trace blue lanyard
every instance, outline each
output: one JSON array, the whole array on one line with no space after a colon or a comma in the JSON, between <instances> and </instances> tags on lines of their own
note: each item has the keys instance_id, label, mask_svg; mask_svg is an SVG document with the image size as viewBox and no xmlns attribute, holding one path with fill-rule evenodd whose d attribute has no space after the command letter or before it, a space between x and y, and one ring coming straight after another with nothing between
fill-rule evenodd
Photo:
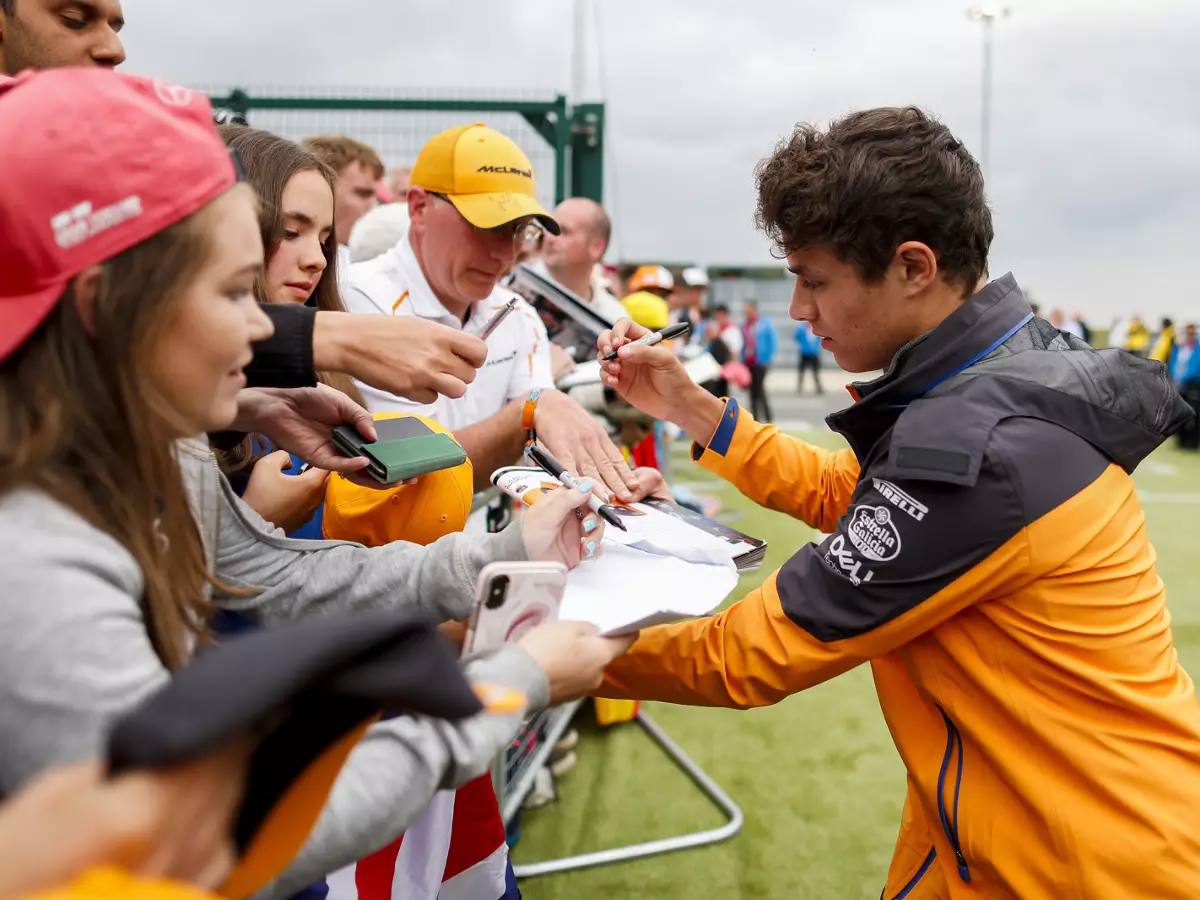
<instances>
[{"instance_id":1,"label":"blue lanyard","mask_svg":"<svg viewBox=\"0 0 1200 900\"><path fill-rule=\"evenodd\" d=\"M1035 317L1031 310L1027 315L987 347L960 365L943 374L902 403L892 404L891 408L905 409L910 401L922 396L943 382L956 375L988 356L1013 336Z\"/></svg>"}]
</instances>

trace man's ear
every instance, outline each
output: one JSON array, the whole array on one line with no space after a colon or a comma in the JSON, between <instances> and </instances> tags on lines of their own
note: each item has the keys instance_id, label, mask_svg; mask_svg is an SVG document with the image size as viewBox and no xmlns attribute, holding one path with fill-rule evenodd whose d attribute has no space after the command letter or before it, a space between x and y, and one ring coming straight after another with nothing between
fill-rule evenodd
<instances>
[{"instance_id":1,"label":"man's ear","mask_svg":"<svg viewBox=\"0 0 1200 900\"><path fill-rule=\"evenodd\" d=\"M599 236L592 239L591 254L595 259L597 264L602 261L608 250L609 242L602 237Z\"/></svg>"},{"instance_id":2,"label":"man's ear","mask_svg":"<svg viewBox=\"0 0 1200 900\"><path fill-rule=\"evenodd\" d=\"M936 254L927 244L917 241L908 241L897 247L893 260L893 266L907 294L911 296L923 292L938 278L940 270Z\"/></svg>"},{"instance_id":3,"label":"man's ear","mask_svg":"<svg viewBox=\"0 0 1200 900\"><path fill-rule=\"evenodd\" d=\"M409 189L407 196L409 215L411 225L419 225L424 226L424 218L429 209L433 199L430 194L421 188L414 187Z\"/></svg>"},{"instance_id":4,"label":"man's ear","mask_svg":"<svg viewBox=\"0 0 1200 900\"><path fill-rule=\"evenodd\" d=\"M97 265L87 268L73 280L73 295L77 311L86 331L92 336L95 332L95 304L98 293L103 272L102 267Z\"/></svg>"}]
</instances>

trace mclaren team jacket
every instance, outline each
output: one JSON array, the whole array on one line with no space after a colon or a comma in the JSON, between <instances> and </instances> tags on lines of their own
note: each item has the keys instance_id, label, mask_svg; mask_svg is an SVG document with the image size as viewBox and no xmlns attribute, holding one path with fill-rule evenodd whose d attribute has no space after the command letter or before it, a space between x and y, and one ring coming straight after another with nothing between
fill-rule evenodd
<instances>
[{"instance_id":1,"label":"mclaren team jacket","mask_svg":"<svg viewBox=\"0 0 1200 900\"><path fill-rule=\"evenodd\" d=\"M699 462L759 503L801 519L830 536L799 551L758 590L716 617L646 630L628 655L611 666L602 696L750 708L768 705L869 661L888 726L908 771L908 796L884 898L1200 898L1200 710L1192 682L1177 660L1164 593L1131 474L1137 464L1190 417L1161 365L1115 350L1097 351L1035 318L1011 275L1003 277L969 299L936 329L900 350L887 373L874 382L851 386L858 402L827 420L851 448L830 453L757 424L731 400L709 445L694 451Z\"/></svg>"}]
</instances>

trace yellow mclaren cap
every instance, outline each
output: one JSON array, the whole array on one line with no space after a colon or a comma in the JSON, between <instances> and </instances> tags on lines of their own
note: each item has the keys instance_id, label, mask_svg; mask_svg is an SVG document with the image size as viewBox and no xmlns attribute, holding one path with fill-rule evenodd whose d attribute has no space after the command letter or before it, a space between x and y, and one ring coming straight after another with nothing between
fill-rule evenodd
<instances>
[{"instance_id":1,"label":"yellow mclaren cap","mask_svg":"<svg viewBox=\"0 0 1200 900\"><path fill-rule=\"evenodd\" d=\"M463 530L471 510L473 491L473 469L469 460L458 466L421 476L415 484L374 488L360 486L346 479L334 477L327 482L322 530L326 539L354 541L370 547L378 547L399 540L426 546L444 535ZM454 436L442 424L423 416L414 416L435 432ZM380 413L373 417L377 421L404 417L408 414Z\"/></svg>"},{"instance_id":2,"label":"yellow mclaren cap","mask_svg":"<svg viewBox=\"0 0 1200 900\"><path fill-rule=\"evenodd\" d=\"M533 167L528 157L510 138L479 123L452 128L431 138L422 149L411 172L411 185L446 196L468 222L480 228L495 228L525 217L534 217L550 233L558 235L561 230L557 222L537 200Z\"/></svg>"}]
</instances>

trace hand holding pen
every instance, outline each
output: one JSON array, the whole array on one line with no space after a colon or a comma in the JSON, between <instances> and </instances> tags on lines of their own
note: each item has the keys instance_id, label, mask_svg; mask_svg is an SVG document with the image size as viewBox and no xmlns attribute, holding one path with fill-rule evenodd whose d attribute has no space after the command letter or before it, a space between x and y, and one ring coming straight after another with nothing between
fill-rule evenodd
<instances>
[{"instance_id":1,"label":"hand holding pen","mask_svg":"<svg viewBox=\"0 0 1200 900\"><path fill-rule=\"evenodd\" d=\"M569 472L544 448L531 442L526 448L526 455L533 463L541 468L567 488L578 490L580 485L579 480ZM603 503L597 495L591 494L588 501L588 507L610 525L622 531L628 531L627 527L611 505Z\"/></svg>"},{"instance_id":2,"label":"hand holding pen","mask_svg":"<svg viewBox=\"0 0 1200 900\"><path fill-rule=\"evenodd\" d=\"M673 339L687 335L692 327L690 323L685 322L670 326L659 331L649 333L631 343L638 345L653 346L664 341ZM615 349L602 356L603 361L610 362L618 358L618 351Z\"/></svg>"}]
</instances>

